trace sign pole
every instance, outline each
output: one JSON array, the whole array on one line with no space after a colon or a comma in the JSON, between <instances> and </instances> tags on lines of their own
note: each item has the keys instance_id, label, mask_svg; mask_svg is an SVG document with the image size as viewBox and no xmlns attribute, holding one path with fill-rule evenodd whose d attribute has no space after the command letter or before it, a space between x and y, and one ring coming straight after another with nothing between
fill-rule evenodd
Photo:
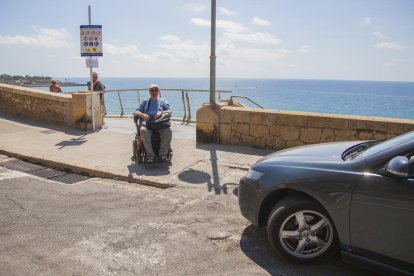
<instances>
[{"instance_id":1,"label":"sign pole","mask_svg":"<svg viewBox=\"0 0 414 276\"><path fill-rule=\"evenodd\" d=\"M211 108L215 108L216 104L215 100L216 80L216 57L215 53L216 35L216 0L211 0L211 44L210 65L210 106Z\"/></svg>"},{"instance_id":2,"label":"sign pole","mask_svg":"<svg viewBox=\"0 0 414 276\"><path fill-rule=\"evenodd\" d=\"M91 97L91 103L92 119L92 123L93 131L95 131L95 126L94 109L94 99L93 95L94 91L93 75L92 70L92 66L90 66L90 79ZM90 24L91 26L91 7L89 4L88 9L89 26ZM90 56L89 58L91 58Z\"/></svg>"}]
</instances>

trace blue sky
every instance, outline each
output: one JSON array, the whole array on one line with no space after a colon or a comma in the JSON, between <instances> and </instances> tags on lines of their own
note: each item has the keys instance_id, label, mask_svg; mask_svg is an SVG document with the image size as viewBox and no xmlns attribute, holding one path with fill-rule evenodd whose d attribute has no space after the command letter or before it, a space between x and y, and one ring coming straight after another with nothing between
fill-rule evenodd
<instances>
[{"instance_id":1,"label":"blue sky","mask_svg":"<svg viewBox=\"0 0 414 276\"><path fill-rule=\"evenodd\" d=\"M414 81L414 1L410 0L283 0L217 0L217 76L221 77L376 80L393 81ZM106 0L92 1L0 0L0 73L48 75L55 77L79 77L89 75L84 60L80 56L79 25L87 24L87 6L92 5L92 24L103 24L104 55L100 60L100 75L110 77L209 77L210 27L210 0L153 0L149 1L131 0L110 1Z\"/></svg>"}]
</instances>

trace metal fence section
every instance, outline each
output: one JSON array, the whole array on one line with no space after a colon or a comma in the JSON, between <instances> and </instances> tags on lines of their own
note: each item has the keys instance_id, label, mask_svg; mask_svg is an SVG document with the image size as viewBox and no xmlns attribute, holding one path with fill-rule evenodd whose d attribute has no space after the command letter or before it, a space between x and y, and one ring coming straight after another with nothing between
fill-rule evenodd
<instances>
[{"instance_id":1,"label":"metal fence section","mask_svg":"<svg viewBox=\"0 0 414 276\"><path fill-rule=\"evenodd\" d=\"M108 116L118 116L116 117L130 116L134 110L138 107L142 100L149 97L148 92L148 88L136 88L132 89L126 89L108 90L104 91L104 101L105 115ZM193 96L193 100L199 102L197 103L208 101L199 96L204 93L208 98L209 90L185 89L162 89L160 93L160 98L170 93L175 93L172 95L168 95L169 103L173 103L174 108L173 112L175 113L182 111L182 122L188 122L192 121L191 106L192 103L190 95L196 95L198 96ZM229 90L217 90L218 100L222 100L222 93L233 93ZM181 92L181 97L178 96ZM192 106L194 107L194 101Z\"/></svg>"},{"instance_id":2,"label":"metal fence section","mask_svg":"<svg viewBox=\"0 0 414 276\"><path fill-rule=\"evenodd\" d=\"M248 97L244 96L238 96L235 95L231 96L229 101L231 105L233 102L233 98L236 98L245 99L250 102L257 106L258 107L262 109L264 109L264 107L252 100Z\"/></svg>"}]
</instances>

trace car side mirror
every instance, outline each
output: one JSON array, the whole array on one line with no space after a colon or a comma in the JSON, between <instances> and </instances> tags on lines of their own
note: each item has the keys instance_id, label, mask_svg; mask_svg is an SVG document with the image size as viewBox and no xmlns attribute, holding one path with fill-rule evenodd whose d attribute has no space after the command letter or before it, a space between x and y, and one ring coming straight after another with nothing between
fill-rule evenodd
<instances>
[{"instance_id":1,"label":"car side mirror","mask_svg":"<svg viewBox=\"0 0 414 276\"><path fill-rule=\"evenodd\" d=\"M401 178L407 178L409 175L409 159L406 157L402 156L398 156L393 158L386 164L385 169L386 170L388 174Z\"/></svg>"}]
</instances>

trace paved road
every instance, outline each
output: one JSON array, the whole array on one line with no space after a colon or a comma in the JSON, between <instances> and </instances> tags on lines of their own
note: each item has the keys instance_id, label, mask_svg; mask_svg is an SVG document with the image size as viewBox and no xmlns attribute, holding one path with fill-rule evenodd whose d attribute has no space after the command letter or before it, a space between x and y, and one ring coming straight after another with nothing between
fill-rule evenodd
<instances>
[{"instance_id":1,"label":"paved road","mask_svg":"<svg viewBox=\"0 0 414 276\"><path fill-rule=\"evenodd\" d=\"M345 264L336 258L328 264L312 266L299 266L288 263L270 250L264 231L253 227L241 216L238 209L236 185L228 185L228 192L217 194L200 185L188 186L179 186L166 190L110 180L92 179L70 185L39 178L0 167L0 275L197 275L348 275L366 275L366 272ZM241 172L237 171L227 174L228 184L237 182Z\"/></svg>"}]
</instances>

